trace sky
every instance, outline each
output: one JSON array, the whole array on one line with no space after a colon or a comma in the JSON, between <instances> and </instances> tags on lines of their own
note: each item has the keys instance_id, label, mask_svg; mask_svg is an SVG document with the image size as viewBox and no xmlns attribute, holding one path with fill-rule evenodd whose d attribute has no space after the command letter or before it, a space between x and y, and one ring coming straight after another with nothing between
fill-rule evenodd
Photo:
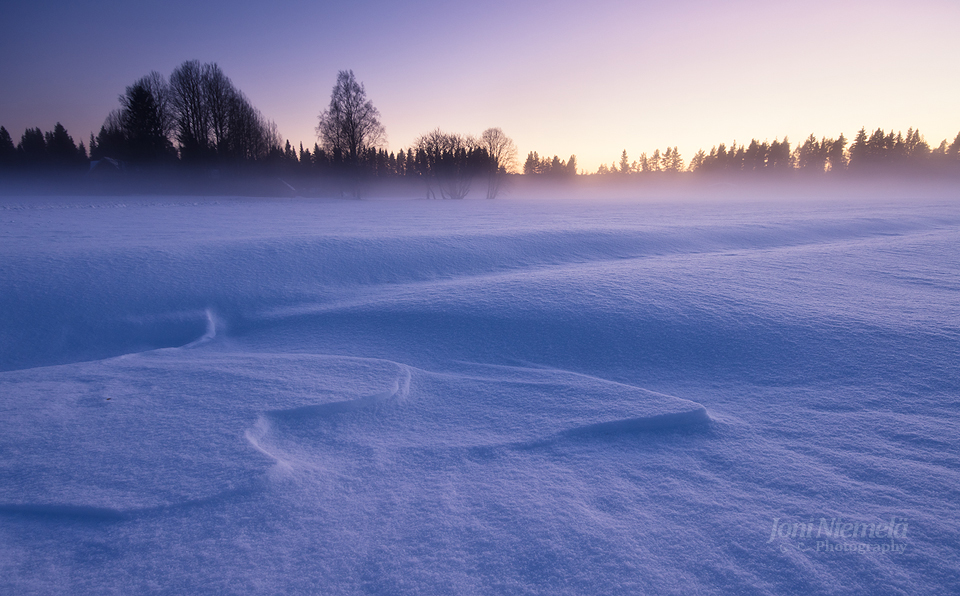
<instances>
[{"instance_id":1,"label":"sky","mask_svg":"<svg viewBox=\"0 0 960 596\"><path fill-rule=\"evenodd\" d=\"M686 159L716 144L788 137L795 143L810 135L851 138L858 130L919 128L931 145L954 138L960 130L960 4L954 0L792 0L678 0L656 2L612 0L535 2L486 0L459 3L435 0L324 2L290 1L100 1L5 0L0 7L0 121L17 141L27 126L50 130L59 120L78 142L96 133L126 87L153 69L167 76L184 60L215 61L292 144L313 147L318 114L326 107L339 70L352 69L383 118L391 151L408 147L417 136L434 129L479 135L486 128L499 127L516 142L522 158L530 151L565 159L574 153L581 168L590 171L617 160L624 149L631 159L676 145Z\"/></svg>"}]
</instances>

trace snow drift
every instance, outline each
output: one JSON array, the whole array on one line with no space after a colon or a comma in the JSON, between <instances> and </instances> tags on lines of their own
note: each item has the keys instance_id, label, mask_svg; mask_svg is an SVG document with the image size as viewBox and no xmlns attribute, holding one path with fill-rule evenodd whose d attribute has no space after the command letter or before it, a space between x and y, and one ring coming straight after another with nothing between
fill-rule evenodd
<instances>
[{"instance_id":1,"label":"snow drift","mask_svg":"<svg viewBox=\"0 0 960 596\"><path fill-rule=\"evenodd\" d=\"M750 593L947 593L959 586L957 398L960 345L960 212L954 203L681 205L571 202L323 202L232 200L181 203L142 199L6 204L0 210L0 454L0 591L23 593ZM820 519L868 524L896 518L902 530L886 552L877 536L804 537L800 523L819 529Z\"/></svg>"}]
</instances>

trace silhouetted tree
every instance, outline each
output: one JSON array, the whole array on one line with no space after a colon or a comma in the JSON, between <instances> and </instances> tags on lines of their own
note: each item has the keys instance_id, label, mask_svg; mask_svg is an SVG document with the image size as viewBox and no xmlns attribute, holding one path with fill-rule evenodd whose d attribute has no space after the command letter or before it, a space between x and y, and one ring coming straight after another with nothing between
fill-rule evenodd
<instances>
[{"instance_id":1,"label":"silhouetted tree","mask_svg":"<svg viewBox=\"0 0 960 596\"><path fill-rule=\"evenodd\" d=\"M3 126L0 126L0 168L6 169L10 169L14 167L17 159L17 151L10 134Z\"/></svg>"},{"instance_id":2,"label":"silhouetted tree","mask_svg":"<svg viewBox=\"0 0 960 596\"><path fill-rule=\"evenodd\" d=\"M664 171L675 173L682 172L684 169L684 161L677 147L670 148L668 147L662 159Z\"/></svg>"},{"instance_id":3,"label":"silhouetted tree","mask_svg":"<svg viewBox=\"0 0 960 596\"><path fill-rule=\"evenodd\" d=\"M234 90L231 96L228 115L228 132L226 139L224 157L237 161L252 161L265 160L272 150L278 149L282 141L275 123L266 119L261 112L252 106L243 93L238 90Z\"/></svg>"},{"instance_id":4,"label":"silhouetted tree","mask_svg":"<svg viewBox=\"0 0 960 596\"><path fill-rule=\"evenodd\" d=\"M380 121L380 114L371 101L367 99L364 86L356 81L353 70L339 71L337 82L332 91L329 107L320 114L317 133L326 151L339 152L350 165L357 165L361 155L366 149L380 147L385 141L385 130Z\"/></svg>"},{"instance_id":5,"label":"silhouetted tree","mask_svg":"<svg viewBox=\"0 0 960 596\"><path fill-rule=\"evenodd\" d=\"M858 132L849 150L849 168L854 169L861 168L867 164L869 160L869 152L868 139L864 126Z\"/></svg>"},{"instance_id":6,"label":"silhouetted tree","mask_svg":"<svg viewBox=\"0 0 960 596\"><path fill-rule=\"evenodd\" d=\"M531 175L540 173L540 158L536 151L530 151L524 163L523 170L524 175Z\"/></svg>"},{"instance_id":7,"label":"silhouetted tree","mask_svg":"<svg viewBox=\"0 0 960 596\"><path fill-rule=\"evenodd\" d=\"M514 168L517 158L517 149L512 139L506 136L500 128L489 128L480 135L480 144L485 149L490 160L490 171L488 175L487 199L494 199L501 191L506 174Z\"/></svg>"},{"instance_id":8,"label":"silhouetted tree","mask_svg":"<svg viewBox=\"0 0 960 596\"><path fill-rule=\"evenodd\" d=\"M443 199L464 199L469 192L474 177L488 173L492 167L492 161L480 142L471 136L454 133L446 133L439 129L420 136L415 143L419 162L422 153L423 159L421 172L429 185L427 191L428 197L435 196L434 185Z\"/></svg>"},{"instance_id":9,"label":"silhouetted tree","mask_svg":"<svg viewBox=\"0 0 960 596\"><path fill-rule=\"evenodd\" d=\"M701 148L694 156L691 161L689 165L689 171L694 172L700 170L704 165L706 158L706 154Z\"/></svg>"},{"instance_id":10,"label":"silhouetted tree","mask_svg":"<svg viewBox=\"0 0 960 596\"><path fill-rule=\"evenodd\" d=\"M78 149L73 139L68 133L61 123L57 122L52 132L47 132L44 137L46 148L46 153L51 165L57 168L66 169L73 167L77 167L81 162Z\"/></svg>"},{"instance_id":11,"label":"silhouetted tree","mask_svg":"<svg viewBox=\"0 0 960 596\"><path fill-rule=\"evenodd\" d=\"M568 162L560 159L555 154L549 163L549 169L547 172L550 176L560 178L571 175L571 171Z\"/></svg>"},{"instance_id":12,"label":"silhouetted tree","mask_svg":"<svg viewBox=\"0 0 960 596\"><path fill-rule=\"evenodd\" d=\"M926 159L929 155L930 151L930 147L918 130L910 128L905 139L904 146L906 156L912 163L918 163Z\"/></svg>"},{"instance_id":13,"label":"silhouetted tree","mask_svg":"<svg viewBox=\"0 0 960 596\"><path fill-rule=\"evenodd\" d=\"M878 128L870 137L867 142L867 153L868 165L876 167L889 156L887 149L892 147L894 140L892 133L889 139L882 129Z\"/></svg>"},{"instance_id":14,"label":"silhouetted tree","mask_svg":"<svg viewBox=\"0 0 960 596\"><path fill-rule=\"evenodd\" d=\"M766 166L766 161L769 150L769 146L766 142L760 143L756 139L752 139L744 153L743 169L746 171L752 171L754 172L763 170Z\"/></svg>"},{"instance_id":15,"label":"silhouetted tree","mask_svg":"<svg viewBox=\"0 0 960 596\"><path fill-rule=\"evenodd\" d=\"M662 171L662 164L661 155L659 149L655 149L653 155L647 160L648 168L649 172L658 172Z\"/></svg>"},{"instance_id":16,"label":"silhouetted tree","mask_svg":"<svg viewBox=\"0 0 960 596\"><path fill-rule=\"evenodd\" d=\"M273 122L267 120L249 101L215 63L202 64L195 60L182 63L171 75L168 95L174 118L176 134L182 160L192 162L216 160L223 164L238 164L243 162L260 160L281 163L288 161L282 147L282 141Z\"/></svg>"},{"instance_id":17,"label":"silhouetted tree","mask_svg":"<svg viewBox=\"0 0 960 596\"><path fill-rule=\"evenodd\" d=\"M797 149L797 165L798 169L816 173L821 173L825 170L827 157L827 143L825 138L823 142L818 141L812 133L801 146L800 144Z\"/></svg>"},{"instance_id":18,"label":"silhouetted tree","mask_svg":"<svg viewBox=\"0 0 960 596\"><path fill-rule=\"evenodd\" d=\"M229 152L229 138L231 119L231 112L234 108L236 90L231 82L216 63L203 65L201 78L204 101L209 120L211 147L218 156L226 156Z\"/></svg>"},{"instance_id":19,"label":"silhouetted tree","mask_svg":"<svg viewBox=\"0 0 960 596\"><path fill-rule=\"evenodd\" d=\"M946 155L949 160L954 161L960 160L960 133L958 133L953 142L948 146L946 151Z\"/></svg>"},{"instance_id":20,"label":"silhouetted tree","mask_svg":"<svg viewBox=\"0 0 960 596\"><path fill-rule=\"evenodd\" d=\"M650 160L644 151L640 156L635 165L634 169L639 172L645 174L650 172L651 170Z\"/></svg>"},{"instance_id":21,"label":"silhouetted tree","mask_svg":"<svg viewBox=\"0 0 960 596\"><path fill-rule=\"evenodd\" d=\"M312 161L309 149L304 149L302 141L301 143L300 141L298 159L302 169L307 169L311 162Z\"/></svg>"},{"instance_id":22,"label":"silhouetted tree","mask_svg":"<svg viewBox=\"0 0 960 596\"><path fill-rule=\"evenodd\" d=\"M46 165L48 159L46 147L46 142L42 131L38 128L27 128L23 134L17 148L19 158L25 167L31 169L35 169Z\"/></svg>"},{"instance_id":23,"label":"silhouetted tree","mask_svg":"<svg viewBox=\"0 0 960 596\"><path fill-rule=\"evenodd\" d=\"M500 128L490 128L482 132L479 140L480 146L485 149L493 164L498 171L510 172L515 167L517 156L517 149L513 140L506 136Z\"/></svg>"},{"instance_id":24,"label":"silhouetted tree","mask_svg":"<svg viewBox=\"0 0 960 596\"><path fill-rule=\"evenodd\" d=\"M784 137L783 141L776 140L771 143L766 166L775 171L783 172L788 171L793 169L793 162L791 154L789 138Z\"/></svg>"},{"instance_id":25,"label":"silhouetted tree","mask_svg":"<svg viewBox=\"0 0 960 596\"><path fill-rule=\"evenodd\" d=\"M91 152L91 159L97 160L105 158L122 159L126 159L127 152L126 137L121 121L121 110L113 110L106 118L95 140L95 148Z\"/></svg>"},{"instance_id":26,"label":"silhouetted tree","mask_svg":"<svg viewBox=\"0 0 960 596\"><path fill-rule=\"evenodd\" d=\"M847 143L845 136L841 133L838 139L832 141L826 151L826 155L827 163L831 172L838 173L846 169L847 165L845 153L845 147Z\"/></svg>"},{"instance_id":27,"label":"silhouetted tree","mask_svg":"<svg viewBox=\"0 0 960 596\"><path fill-rule=\"evenodd\" d=\"M556 154L552 158L540 157L537 152L533 151L528 154L524 164L524 174L554 177L562 177L576 175L576 156L572 155L569 161L562 161ZM605 173L610 173L611 169L605 166ZM617 171L615 164L612 169L613 173Z\"/></svg>"},{"instance_id":28,"label":"silhouetted tree","mask_svg":"<svg viewBox=\"0 0 960 596\"><path fill-rule=\"evenodd\" d=\"M126 147L123 158L138 163L152 162L173 156L173 147L167 135L169 118L164 112L162 95L165 93L162 89L155 91L150 81L145 77L126 88L126 93L119 98L122 106L119 116L120 126L122 130Z\"/></svg>"},{"instance_id":29,"label":"silhouetted tree","mask_svg":"<svg viewBox=\"0 0 960 596\"><path fill-rule=\"evenodd\" d=\"M183 63L172 72L170 79L170 99L176 121L176 137L180 147L181 160L196 161L206 158L209 154L210 116L206 101L206 86L204 82L204 68L198 60L191 60Z\"/></svg>"}]
</instances>

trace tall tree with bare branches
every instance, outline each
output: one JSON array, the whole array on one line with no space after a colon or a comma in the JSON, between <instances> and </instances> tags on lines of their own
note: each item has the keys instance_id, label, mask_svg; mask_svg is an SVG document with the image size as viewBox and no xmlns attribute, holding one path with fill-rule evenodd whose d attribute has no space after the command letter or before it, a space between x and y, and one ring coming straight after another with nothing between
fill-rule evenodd
<instances>
[{"instance_id":1,"label":"tall tree with bare branches","mask_svg":"<svg viewBox=\"0 0 960 596\"><path fill-rule=\"evenodd\" d=\"M383 146L386 140L385 128L381 125L379 112L367 98L364 86L358 83L352 70L339 71L336 84L333 88L329 105L319 116L319 123L316 130L324 149L333 154L339 153L344 161L353 166L357 165L366 150Z\"/></svg>"},{"instance_id":2,"label":"tall tree with bare branches","mask_svg":"<svg viewBox=\"0 0 960 596\"><path fill-rule=\"evenodd\" d=\"M485 149L490 160L491 169L488 175L487 199L494 199L501 191L507 174L513 170L516 164L518 152L513 140L506 136L501 128L489 128L482 133L480 139L480 146Z\"/></svg>"}]
</instances>

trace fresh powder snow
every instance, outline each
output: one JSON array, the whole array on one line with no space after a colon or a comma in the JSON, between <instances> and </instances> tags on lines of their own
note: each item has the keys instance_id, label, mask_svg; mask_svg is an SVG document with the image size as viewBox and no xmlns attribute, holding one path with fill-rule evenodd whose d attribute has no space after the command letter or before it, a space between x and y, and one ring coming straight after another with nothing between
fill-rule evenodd
<instances>
[{"instance_id":1,"label":"fresh powder snow","mask_svg":"<svg viewBox=\"0 0 960 596\"><path fill-rule=\"evenodd\" d=\"M944 199L691 201L571 200L340 200L143 197L4 197L0 202L0 594L957 594L960 582L960 201Z\"/></svg>"}]
</instances>

